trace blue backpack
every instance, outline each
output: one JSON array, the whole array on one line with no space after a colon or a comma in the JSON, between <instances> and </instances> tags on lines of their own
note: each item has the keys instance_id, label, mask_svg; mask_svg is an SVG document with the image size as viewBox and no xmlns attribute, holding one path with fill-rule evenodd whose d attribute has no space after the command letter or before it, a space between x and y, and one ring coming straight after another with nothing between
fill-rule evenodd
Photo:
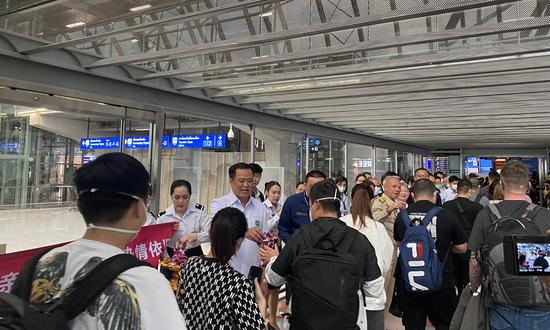
<instances>
[{"instance_id":1,"label":"blue backpack","mask_svg":"<svg viewBox=\"0 0 550 330\"><path fill-rule=\"evenodd\" d=\"M442 281L443 263L439 260L434 240L431 234L427 228L433 217L441 211L441 207L433 207L422 220L421 225L411 225L411 220L406 210L401 211L402 219L406 227L406 231L403 239L400 244L399 248L402 271L402 275L406 289L411 292L425 292L439 289L442 285Z\"/></svg>"}]
</instances>

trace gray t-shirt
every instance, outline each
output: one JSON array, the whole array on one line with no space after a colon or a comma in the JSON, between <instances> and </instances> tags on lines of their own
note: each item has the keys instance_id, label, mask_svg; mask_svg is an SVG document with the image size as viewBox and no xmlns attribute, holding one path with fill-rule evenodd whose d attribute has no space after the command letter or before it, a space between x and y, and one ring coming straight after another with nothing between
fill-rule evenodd
<instances>
[{"instance_id":1,"label":"gray t-shirt","mask_svg":"<svg viewBox=\"0 0 550 330\"><path fill-rule=\"evenodd\" d=\"M489 212L491 212L488 207L486 207L478 213L468 243L468 249L472 251L479 250L484 244L490 224L490 216ZM505 200L496 205L502 216L521 217L528 203L527 201ZM533 220L540 228L541 232L545 232L550 229L550 211L540 206Z\"/></svg>"}]
</instances>

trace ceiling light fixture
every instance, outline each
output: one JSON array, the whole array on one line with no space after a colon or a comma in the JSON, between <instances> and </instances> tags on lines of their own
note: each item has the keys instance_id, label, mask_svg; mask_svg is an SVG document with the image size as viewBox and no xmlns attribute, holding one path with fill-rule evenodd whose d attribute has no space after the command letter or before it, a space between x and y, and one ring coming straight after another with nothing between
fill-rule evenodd
<instances>
[{"instance_id":1,"label":"ceiling light fixture","mask_svg":"<svg viewBox=\"0 0 550 330\"><path fill-rule=\"evenodd\" d=\"M67 28L73 28L83 26L87 23L80 21L78 22L77 22L69 24L66 25Z\"/></svg>"},{"instance_id":2,"label":"ceiling light fixture","mask_svg":"<svg viewBox=\"0 0 550 330\"><path fill-rule=\"evenodd\" d=\"M131 42L134 43L138 43L139 41L139 39L135 38L131 39Z\"/></svg>"},{"instance_id":3,"label":"ceiling light fixture","mask_svg":"<svg viewBox=\"0 0 550 330\"><path fill-rule=\"evenodd\" d=\"M269 12L262 13L258 16L262 17L268 17L273 15L273 11L267 11Z\"/></svg>"},{"instance_id":4,"label":"ceiling light fixture","mask_svg":"<svg viewBox=\"0 0 550 330\"><path fill-rule=\"evenodd\" d=\"M235 136L235 134L233 130L233 126L231 122L230 125L230 127L228 132L227 135L228 139L232 140Z\"/></svg>"},{"instance_id":5,"label":"ceiling light fixture","mask_svg":"<svg viewBox=\"0 0 550 330\"><path fill-rule=\"evenodd\" d=\"M148 4L146 4L141 6L130 8L129 10L132 12L136 12L148 9L152 7L152 5Z\"/></svg>"}]
</instances>

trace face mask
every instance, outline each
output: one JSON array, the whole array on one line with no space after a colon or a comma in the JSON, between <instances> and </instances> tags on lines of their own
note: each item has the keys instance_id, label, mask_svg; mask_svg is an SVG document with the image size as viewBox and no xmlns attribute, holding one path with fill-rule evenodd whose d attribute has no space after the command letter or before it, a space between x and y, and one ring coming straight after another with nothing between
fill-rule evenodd
<instances>
[{"instance_id":1,"label":"face mask","mask_svg":"<svg viewBox=\"0 0 550 330\"><path fill-rule=\"evenodd\" d=\"M135 237L140 229L135 230L125 229L115 227L107 226L97 226L92 223L88 224L87 228L97 229L101 230L114 232L126 234L133 234L135 239ZM142 204L144 209L145 221L148 211L147 207L144 202Z\"/></svg>"},{"instance_id":2,"label":"face mask","mask_svg":"<svg viewBox=\"0 0 550 330\"><path fill-rule=\"evenodd\" d=\"M381 192L382 194L382 189L378 186L376 186L374 190L374 195L376 196L380 194Z\"/></svg>"},{"instance_id":3,"label":"face mask","mask_svg":"<svg viewBox=\"0 0 550 330\"><path fill-rule=\"evenodd\" d=\"M451 184L451 189L456 192L457 188L457 184L453 184L455 183Z\"/></svg>"},{"instance_id":4,"label":"face mask","mask_svg":"<svg viewBox=\"0 0 550 330\"><path fill-rule=\"evenodd\" d=\"M435 185L436 189L441 190L442 188L443 187L439 184L437 184Z\"/></svg>"},{"instance_id":5,"label":"face mask","mask_svg":"<svg viewBox=\"0 0 550 330\"><path fill-rule=\"evenodd\" d=\"M344 193L346 189L346 187L344 186L338 186L338 189L340 193Z\"/></svg>"}]
</instances>

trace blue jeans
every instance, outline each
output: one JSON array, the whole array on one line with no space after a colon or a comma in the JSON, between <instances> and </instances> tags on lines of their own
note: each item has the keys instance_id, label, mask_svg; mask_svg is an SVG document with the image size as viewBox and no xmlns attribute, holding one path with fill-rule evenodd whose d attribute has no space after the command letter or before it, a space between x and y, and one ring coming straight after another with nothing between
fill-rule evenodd
<instances>
[{"instance_id":1,"label":"blue jeans","mask_svg":"<svg viewBox=\"0 0 550 330\"><path fill-rule=\"evenodd\" d=\"M491 330L527 330L550 329L550 311L545 311L499 305L496 305L489 309L489 319Z\"/></svg>"}]
</instances>

